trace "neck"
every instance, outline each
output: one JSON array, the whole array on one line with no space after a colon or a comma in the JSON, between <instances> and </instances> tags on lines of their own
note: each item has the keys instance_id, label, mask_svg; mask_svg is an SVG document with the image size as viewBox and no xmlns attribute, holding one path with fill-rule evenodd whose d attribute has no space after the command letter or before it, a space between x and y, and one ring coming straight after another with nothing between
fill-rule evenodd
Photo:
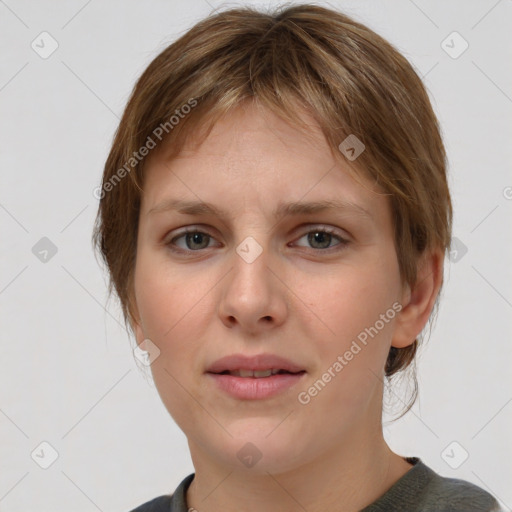
<instances>
[{"instance_id":1,"label":"neck","mask_svg":"<svg viewBox=\"0 0 512 512\"><path fill-rule=\"evenodd\" d=\"M195 445L189 441L196 472L187 492L187 506L200 512L233 512L243 510L249 512L264 510L268 512L294 512L305 509L309 512L332 511L355 512L370 504L383 494L413 466L391 451L384 441L381 428L377 435L369 436L367 432L360 432L350 437L350 442L343 442L320 457L282 473L241 471L232 467L222 466L200 453Z\"/></svg>"}]
</instances>

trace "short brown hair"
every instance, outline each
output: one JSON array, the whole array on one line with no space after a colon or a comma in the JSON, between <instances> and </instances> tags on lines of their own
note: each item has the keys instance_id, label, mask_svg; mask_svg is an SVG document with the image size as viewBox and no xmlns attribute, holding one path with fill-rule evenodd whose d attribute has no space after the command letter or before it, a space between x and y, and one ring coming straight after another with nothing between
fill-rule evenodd
<instances>
[{"instance_id":1,"label":"short brown hair","mask_svg":"<svg viewBox=\"0 0 512 512\"><path fill-rule=\"evenodd\" d=\"M251 7L236 8L214 14L198 23L154 59L137 82L121 119L104 170L100 204L92 241L101 252L110 274L109 293L114 288L120 300L125 322L133 320L133 284L139 215L144 174L144 160L133 156L150 141L169 144L176 156L191 133L207 136L217 119L246 100L257 101L284 119L307 130L297 106L312 114L337 158L345 158L337 147L348 135L355 135L367 148L350 167L354 174L364 174L389 195L395 230L395 244L402 281L415 285L418 259L427 249L449 248L451 237L452 209L446 174L446 156L437 120L424 85L409 62L388 42L367 27L339 12L322 7L304 4L278 7L271 12L263 12ZM404 348L391 347L384 372L388 378L414 361L418 339L413 344ZM155 128L166 126L164 139L155 136ZM177 123L170 122L171 117L184 112ZM194 108L183 109L194 102Z\"/></svg>"}]
</instances>

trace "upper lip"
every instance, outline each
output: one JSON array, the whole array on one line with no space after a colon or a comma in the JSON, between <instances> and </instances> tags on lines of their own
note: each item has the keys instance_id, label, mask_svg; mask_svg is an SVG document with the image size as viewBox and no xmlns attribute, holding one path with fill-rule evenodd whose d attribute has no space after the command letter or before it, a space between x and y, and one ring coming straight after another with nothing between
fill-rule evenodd
<instances>
[{"instance_id":1,"label":"upper lip","mask_svg":"<svg viewBox=\"0 0 512 512\"><path fill-rule=\"evenodd\" d=\"M282 357L271 354L261 354L251 357L241 354L234 354L219 359L207 368L207 372L212 373L220 373L226 371L244 370L259 371L271 369L276 369L283 370L294 373L305 371L302 367Z\"/></svg>"}]
</instances>

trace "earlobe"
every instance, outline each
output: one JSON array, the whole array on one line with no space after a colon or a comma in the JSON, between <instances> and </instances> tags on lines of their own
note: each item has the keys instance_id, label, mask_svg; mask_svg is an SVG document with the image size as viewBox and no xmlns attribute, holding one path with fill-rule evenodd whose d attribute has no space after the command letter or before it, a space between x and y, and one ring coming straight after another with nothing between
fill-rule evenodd
<instances>
[{"instance_id":1,"label":"earlobe","mask_svg":"<svg viewBox=\"0 0 512 512\"><path fill-rule=\"evenodd\" d=\"M418 269L416 282L413 287L406 286L403 295L402 309L397 317L391 345L397 348L403 348L412 344L425 326L430 316L443 281L443 253L441 249L437 249L424 254L418 262Z\"/></svg>"}]
</instances>

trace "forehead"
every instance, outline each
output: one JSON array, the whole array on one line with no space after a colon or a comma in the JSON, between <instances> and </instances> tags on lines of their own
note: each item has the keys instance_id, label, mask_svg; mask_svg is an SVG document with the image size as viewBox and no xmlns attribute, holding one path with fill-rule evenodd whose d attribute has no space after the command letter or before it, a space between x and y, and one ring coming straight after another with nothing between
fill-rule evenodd
<instances>
[{"instance_id":1,"label":"forehead","mask_svg":"<svg viewBox=\"0 0 512 512\"><path fill-rule=\"evenodd\" d=\"M348 168L351 164L339 156L335 157L321 129L312 117L305 113L302 118L307 124L307 130L296 127L269 110L255 104L246 104L235 109L217 121L208 137L197 147L192 133L179 154L171 159L167 156L172 149L172 138L159 151L150 154L145 167L145 174L142 213L146 213L170 197L207 202L213 204L221 202L224 209L255 205L262 208L266 205L282 203L284 196L291 201L308 200L330 200L336 198L346 202L359 203L362 208L373 209L371 198L375 196L375 187L362 177L355 181Z\"/></svg>"},{"instance_id":2,"label":"forehead","mask_svg":"<svg viewBox=\"0 0 512 512\"><path fill-rule=\"evenodd\" d=\"M234 159L242 153L246 160L262 157L258 142L263 142L274 151L278 149L293 154L298 154L309 148L321 152L331 153L331 151L318 124L308 112L298 106L295 115L307 126L300 129L296 123L286 119L255 101L245 100L239 105L222 114L214 120L214 126L206 139L202 136L205 127L211 120L209 112L202 113L200 118L196 119L190 130L185 127L185 141L178 155L174 150L172 134L148 157L150 162L156 159L167 160L208 157L215 159L221 158L225 161Z\"/></svg>"}]
</instances>

